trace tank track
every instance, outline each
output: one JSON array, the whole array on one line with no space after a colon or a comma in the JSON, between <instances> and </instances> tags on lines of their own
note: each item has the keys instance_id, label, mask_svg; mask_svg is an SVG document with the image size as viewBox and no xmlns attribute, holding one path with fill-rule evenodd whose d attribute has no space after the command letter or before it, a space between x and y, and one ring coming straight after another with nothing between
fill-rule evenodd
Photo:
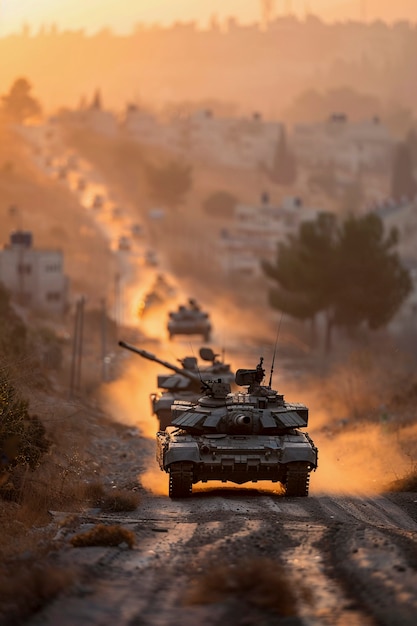
<instances>
[{"instance_id":1,"label":"tank track","mask_svg":"<svg viewBox=\"0 0 417 626\"><path fill-rule=\"evenodd\" d=\"M169 470L169 498L179 498L188 497L192 494L193 474L193 464L189 462L175 462L170 465Z\"/></svg>"},{"instance_id":2,"label":"tank track","mask_svg":"<svg viewBox=\"0 0 417 626\"><path fill-rule=\"evenodd\" d=\"M303 463L290 463L287 468L287 473L285 482L286 496L291 497L304 497L308 496L309 488L309 481L310 477L309 464Z\"/></svg>"}]
</instances>

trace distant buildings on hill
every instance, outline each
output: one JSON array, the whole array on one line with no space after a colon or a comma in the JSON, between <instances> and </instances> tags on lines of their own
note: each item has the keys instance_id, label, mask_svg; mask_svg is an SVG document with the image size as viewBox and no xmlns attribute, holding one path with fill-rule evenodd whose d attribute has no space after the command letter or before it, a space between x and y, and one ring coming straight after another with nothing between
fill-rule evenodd
<instances>
[{"instance_id":1,"label":"distant buildings on hill","mask_svg":"<svg viewBox=\"0 0 417 626\"><path fill-rule=\"evenodd\" d=\"M357 122L351 122L345 114L332 114L328 119L321 123L311 124L295 124L291 139L292 148L299 164L309 167L325 167L332 166L351 174L355 174L362 170L381 171L386 171L391 164L395 142L390 132L378 117Z\"/></svg>"},{"instance_id":2,"label":"distant buildings on hill","mask_svg":"<svg viewBox=\"0 0 417 626\"><path fill-rule=\"evenodd\" d=\"M280 139L285 129L283 122L275 120L266 120L258 111L247 117L216 117L211 110L206 109L187 115L173 117L167 121L163 121L146 109L130 104L120 120L110 112L94 106L66 114L71 122L108 136L121 136L144 144L164 147L187 159L197 162L234 168L251 169L272 168ZM322 123L296 124L288 137L288 144L296 159L297 164L307 169L331 168L341 171L346 176L353 176L363 171L386 172L392 162L395 140L386 126L377 116L357 122L352 121L343 113L333 113Z\"/></svg>"},{"instance_id":3,"label":"distant buildings on hill","mask_svg":"<svg viewBox=\"0 0 417 626\"><path fill-rule=\"evenodd\" d=\"M261 261L266 260L272 263L276 261L278 243L287 241L289 236L297 233L301 223L315 220L319 212L318 209L305 207L301 198L297 197L286 197L280 205L271 204L268 194L264 193L260 198L260 202L254 205L238 204L235 208L233 220L230 227L221 231L216 244L216 256L223 271L227 274L240 274L254 276L262 275Z\"/></svg>"},{"instance_id":4,"label":"distant buildings on hill","mask_svg":"<svg viewBox=\"0 0 417 626\"><path fill-rule=\"evenodd\" d=\"M11 233L9 241L0 252L0 281L11 293L14 298L21 304L35 311L56 314L62 314L66 311L68 304L68 278L64 275L63 260L63 253L59 250L41 250L33 247L33 237L31 232L19 230Z\"/></svg>"}]
</instances>

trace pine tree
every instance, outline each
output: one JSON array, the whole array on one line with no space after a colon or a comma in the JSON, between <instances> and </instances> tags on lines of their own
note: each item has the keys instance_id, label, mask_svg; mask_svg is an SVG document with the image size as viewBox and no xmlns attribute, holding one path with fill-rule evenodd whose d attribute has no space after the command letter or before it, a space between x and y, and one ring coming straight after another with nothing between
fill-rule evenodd
<instances>
[{"instance_id":1,"label":"pine tree","mask_svg":"<svg viewBox=\"0 0 417 626\"><path fill-rule=\"evenodd\" d=\"M12 85L8 94L2 97L3 107L4 112L12 119L17 122L21 123L30 118L38 116L41 112L41 107L39 103L31 94L32 86L26 78L18 78Z\"/></svg>"},{"instance_id":2,"label":"pine tree","mask_svg":"<svg viewBox=\"0 0 417 626\"><path fill-rule=\"evenodd\" d=\"M332 327L343 327L352 329L364 324L371 330L385 326L392 318L411 291L412 284L409 272L402 266L395 248L398 242L398 234L394 229L386 236L381 219L375 213L359 217L350 216L339 225L334 215L321 214L315 222L303 224L297 235L292 237L288 243L279 245L276 264L263 263L264 273L278 284L270 289L270 305L294 317L302 320L313 319L317 313L324 313L326 318L326 349L330 348Z\"/></svg>"},{"instance_id":3,"label":"pine tree","mask_svg":"<svg viewBox=\"0 0 417 626\"><path fill-rule=\"evenodd\" d=\"M93 98L90 108L94 110L101 110L102 108L102 98L100 89L96 89Z\"/></svg>"},{"instance_id":4,"label":"pine tree","mask_svg":"<svg viewBox=\"0 0 417 626\"><path fill-rule=\"evenodd\" d=\"M282 126L282 128L277 144L274 156L272 167L269 173L270 180L277 184L287 185L292 184L296 181L297 175L297 171L295 158L289 149L287 143L285 126Z\"/></svg>"}]
</instances>

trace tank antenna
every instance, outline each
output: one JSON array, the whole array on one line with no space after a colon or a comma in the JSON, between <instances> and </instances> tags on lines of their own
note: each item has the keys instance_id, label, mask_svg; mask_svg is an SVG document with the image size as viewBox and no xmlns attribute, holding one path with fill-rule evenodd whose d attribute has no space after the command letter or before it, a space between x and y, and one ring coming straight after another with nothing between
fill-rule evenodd
<instances>
[{"instance_id":1,"label":"tank antenna","mask_svg":"<svg viewBox=\"0 0 417 626\"><path fill-rule=\"evenodd\" d=\"M277 347L277 344L279 336L280 330L283 315L282 311L281 314L277 331L276 339L274 349L273 357L271 367L269 382L269 388L273 387L272 386L272 378L274 369L274 365Z\"/></svg>"},{"instance_id":2,"label":"tank antenna","mask_svg":"<svg viewBox=\"0 0 417 626\"><path fill-rule=\"evenodd\" d=\"M210 386L202 379L200 368L197 359L197 370L200 382L202 386L202 391L205 390L210 390ZM193 356L195 356L193 346L190 341L190 349L192 353Z\"/></svg>"}]
</instances>

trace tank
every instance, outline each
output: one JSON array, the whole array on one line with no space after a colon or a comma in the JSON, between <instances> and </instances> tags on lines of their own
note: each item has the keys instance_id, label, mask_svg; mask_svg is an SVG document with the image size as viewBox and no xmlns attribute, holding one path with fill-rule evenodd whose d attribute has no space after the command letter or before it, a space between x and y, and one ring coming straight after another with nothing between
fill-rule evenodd
<instances>
[{"instance_id":1,"label":"tank","mask_svg":"<svg viewBox=\"0 0 417 626\"><path fill-rule=\"evenodd\" d=\"M177 312L169 312L169 319L167 327L170 340L177 335L201 335L205 341L209 341L211 336L211 324L208 313L201 310L199 305L194 299L190 298L187 306L183 305L179 306Z\"/></svg>"},{"instance_id":2,"label":"tank","mask_svg":"<svg viewBox=\"0 0 417 626\"><path fill-rule=\"evenodd\" d=\"M157 275L150 290L145 295L138 307L138 317L142 318L148 313L164 303L169 299L175 296L175 287L168 282L163 274L157 274Z\"/></svg>"},{"instance_id":3,"label":"tank","mask_svg":"<svg viewBox=\"0 0 417 626\"><path fill-rule=\"evenodd\" d=\"M163 360L145 350L137 348L121 340L118 345L139 355L148 360L158 363L175 373L158 375L157 380L158 391L150 395L152 414L156 415L159 422L159 430L164 431L171 423L172 416L171 407L176 400L194 403L204 394L205 381L214 379L232 384L234 380L234 375L229 365L208 347L200 347L199 356L204 362L211 362L209 366L200 367L195 356L188 356L179 360L180 367Z\"/></svg>"},{"instance_id":4,"label":"tank","mask_svg":"<svg viewBox=\"0 0 417 626\"><path fill-rule=\"evenodd\" d=\"M287 496L304 497L308 495L310 473L317 468L318 451L308 433L300 431L308 425L308 408L303 404L286 402L282 395L268 385L262 385L264 374L262 357L256 369L237 369L235 380L237 386L247 388L243 391L231 392L230 383L215 381L205 381L206 392L197 403L176 401L172 407L172 427L165 431L157 433L157 460L161 469L169 474L169 497L174 498L191 496L194 483L213 481L230 481L237 484L261 481L281 482Z\"/></svg>"}]
</instances>

